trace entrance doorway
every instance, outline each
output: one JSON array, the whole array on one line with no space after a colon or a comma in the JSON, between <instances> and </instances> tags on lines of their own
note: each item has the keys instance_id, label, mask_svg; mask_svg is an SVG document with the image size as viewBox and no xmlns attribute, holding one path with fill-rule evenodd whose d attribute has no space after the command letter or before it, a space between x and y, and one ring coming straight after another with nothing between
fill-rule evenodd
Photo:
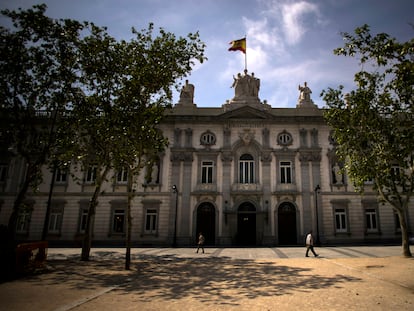
<instances>
[{"instance_id":1,"label":"entrance doorway","mask_svg":"<svg viewBox=\"0 0 414 311\"><path fill-rule=\"evenodd\" d=\"M256 209L252 203L246 202L240 205L238 209L237 237L237 243L240 245L256 245Z\"/></svg>"},{"instance_id":2,"label":"entrance doorway","mask_svg":"<svg viewBox=\"0 0 414 311\"><path fill-rule=\"evenodd\" d=\"M296 209L294 205L290 203L286 202L280 205L278 209L278 229L279 245L293 245L297 244L297 239L296 216Z\"/></svg>"},{"instance_id":3,"label":"entrance doorway","mask_svg":"<svg viewBox=\"0 0 414 311\"><path fill-rule=\"evenodd\" d=\"M210 203L206 202L199 205L197 209L197 216L196 237L197 240L200 232L202 232L205 238L205 245L215 245L215 207Z\"/></svg>"}]
</instances>

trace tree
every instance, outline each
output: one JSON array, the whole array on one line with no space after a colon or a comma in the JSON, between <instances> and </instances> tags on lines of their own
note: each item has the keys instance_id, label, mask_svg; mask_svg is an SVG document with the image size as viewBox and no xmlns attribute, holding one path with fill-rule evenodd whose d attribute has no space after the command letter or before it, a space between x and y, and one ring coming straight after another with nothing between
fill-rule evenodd
<instances>
[{"instance_id":1,"label":"tree","mask_svg":"<svg viewBox=\"0 0 414 311\"><path fill-rule=\"evenodd\" d=\"M44 15L46 9L46 5L36 5L32 9L15 11L4 10L0 13L11 20L13 26L9 29L0 26L0 97L1 113L0 138L2 142L2 156L8 160L14 157L20 158L26 166L25 178L19 187L8 224L8 228L12 241L15 241L16 224L19 212L24 206L26 194L31 189L35 190L42 180L41 168L46 165L57 149L58 134L64 132L60 119L61 115L74 102L77 92L77 44L83 25L73 20L54 20Z\"/></svg>"},{"instance_id":2,"label":"tree","mask_svg":"<svg viewBox=\"0 0 414 311\"><path fill-rule=\"evenodd\" d=\"M144 157L162 149L166 142L157 128L166 107L171 106L172 88L178 79L185 77L191 70L196 60L202 62L206 59L203 54L205 46L200 40L198 33L189 34L187 38L177 38L172 34L160 29L158 36L154 37L153 24L149 25L148 29L137 32L134 28L132 31L135 36L131 41L117 41L107 33L106 29L90 24L90 34L83 39L80 46L79 61L82 74L80 79L84 96L83 102L74 106L71 112L72 116L67 119L67 127L74 129L66 145L73 148L66 155L66 160L73 159L84 172L93 165L96 176L94 183L95 189L90 201L86 229L83 242L81 260L89 260L94 218L103 182L108 179L108 172L125 166L129 171L130 183L128 187L129 207L132 194L132 177L138 174L143 167L141 162Z\"/></svg>"},{"instance_id":3,"label":"tree","mask_svg":"<svg viewBox=\"0 0 414 311\"><path fill-rule=\"evenodd\" d=\"M408 239L408 233L407 218L409 201L413 194L414 180L414 62L414 39L401 43L387 34L382 33L372 36L368 24L355 29L355 34L343 33L345 43L344 47L335 49L334 54L359 58L363 68L355 74L356 89L345 95L343 85L336 89L323 90L322 95L328 107L324 114L328 124L333 128L335 141L338 143L336 153L345 164L345 169L357 190L364 193L366 180L374 180L374 189L377 193L381 202L389 204L398 215L401 229L403 256L411 257ZM365 68L372 68L370 72Z\"/></svg>"}]
</instances>

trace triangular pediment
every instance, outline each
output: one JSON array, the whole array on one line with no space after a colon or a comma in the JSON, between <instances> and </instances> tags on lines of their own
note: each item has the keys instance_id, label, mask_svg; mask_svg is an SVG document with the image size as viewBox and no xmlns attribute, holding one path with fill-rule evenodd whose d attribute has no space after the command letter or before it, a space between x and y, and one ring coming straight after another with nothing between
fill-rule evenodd
<instances>
[{"instance_id":1,"label":"triangular pediment","mask_svg":"<svg viewBox=\"0 0 414 311\"><path fill-rule=\"evenodd\" d=\"M250 106L246 105L239 108L232 109L227 111L220 115L219 116L220 119L267 119L272 118L272 115L262 109L260 109Z\"/></svg>"}]
</instances>

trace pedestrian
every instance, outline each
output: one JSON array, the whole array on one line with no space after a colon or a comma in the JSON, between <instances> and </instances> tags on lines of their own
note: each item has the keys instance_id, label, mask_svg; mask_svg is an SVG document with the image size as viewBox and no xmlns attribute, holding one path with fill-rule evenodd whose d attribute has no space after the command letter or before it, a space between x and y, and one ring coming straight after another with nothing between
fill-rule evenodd
<instances>
[{"instance_id":1,"label":"pedestrian","mask_svg":"<svg viewBox=\"0 0 414 311\"><path fill-rule=\"evenodd\" d=\"M205 239L202 233L202 232L199 233L198 242L198 247L196 253L198 253L200 248L202 249L202 253L204 253L204 245Z\"/></svg>"},{"instance_id":2,"label":"pedestrian","mask_svg":"<svg viewBox=\"0 0 414 311\"><path fill-rule=\"evenodd\" d=\"M309 256L308 254L310 249L312 253L313 253L315 257L319 256L319 255L315 253L313 244L314 244L313 236L312 234L312 230L307 234L306 239L306 249L307 247L306 253L306 257L310 257Z\"/></svg>"}]
</instances>

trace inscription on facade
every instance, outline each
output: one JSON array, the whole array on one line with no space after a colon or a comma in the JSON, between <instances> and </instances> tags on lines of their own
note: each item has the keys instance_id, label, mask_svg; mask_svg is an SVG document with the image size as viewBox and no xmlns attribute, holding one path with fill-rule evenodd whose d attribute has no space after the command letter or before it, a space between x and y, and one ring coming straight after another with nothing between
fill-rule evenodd
<instances>
[{"instance_id":1,"label":"inscription on facade","mask_svg":"<svg viewBox=\"0 0 414 311\"><path fill-rule=\"evenodd\" d=\"M230 122L229 125L229 127L234 128L261 128L265 127L265 125L264 123L248 122L244 123L240 122Z\"/></svg>"}]
</instances>

